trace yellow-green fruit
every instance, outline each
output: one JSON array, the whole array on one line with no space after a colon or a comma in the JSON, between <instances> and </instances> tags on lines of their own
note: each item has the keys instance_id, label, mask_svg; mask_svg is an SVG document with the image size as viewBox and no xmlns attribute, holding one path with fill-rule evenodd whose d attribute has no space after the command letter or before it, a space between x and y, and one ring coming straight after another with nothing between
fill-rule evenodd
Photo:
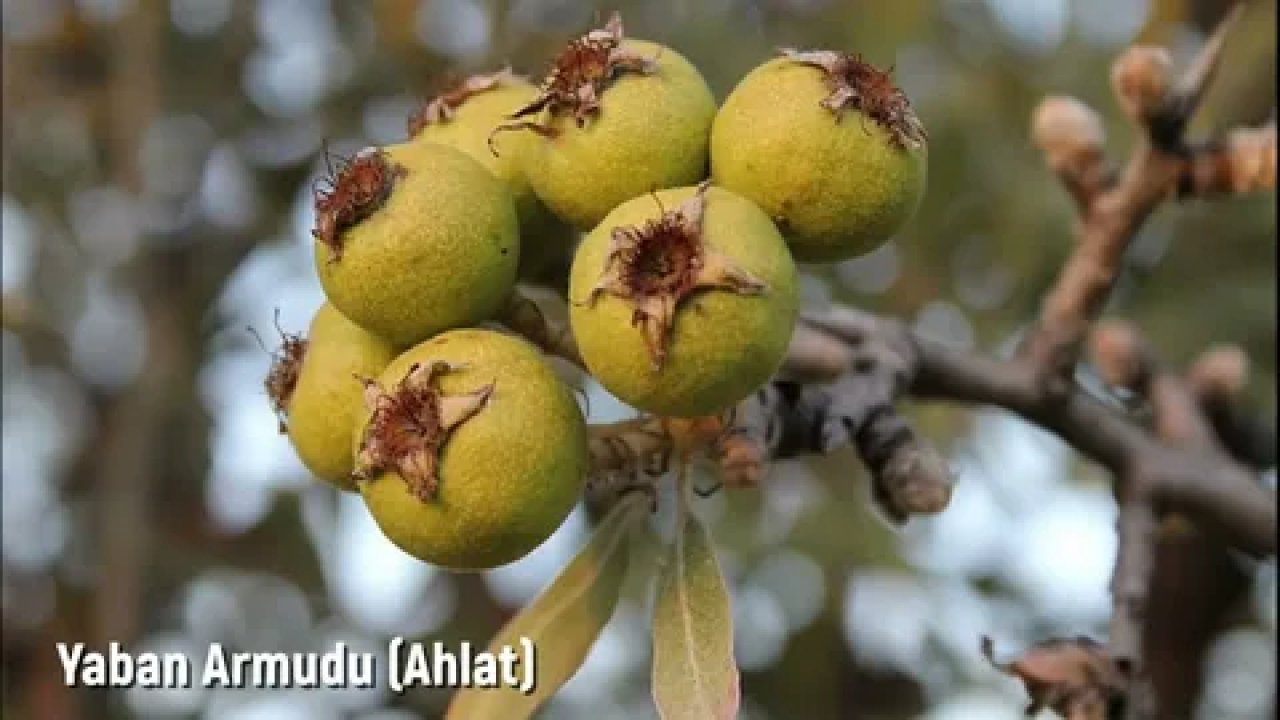
<instances>
[{"instance_id":1,"label":"yellow-green fruit","mask_svg":"<svg viewBox=\"0 0 1280 720\"><path fill-rule=\"evenodd\" d=\"M315 265L328 300L352 321L403 348L445 330L486 321L500 308L514 286L519 250L516 214L508 187L470 156L452 147L416 141L361 153L344 165L328 191L317 194Z\"/></svg>"},{"instance_id":2,"label":"yellow-green fruit","mask_svg":"<svg viewBox=\"0 0 1280 720\"><path fill-rule=\"evenodd\" d=\"M751 202L725 189L703 186L667 190L635 198L618 207L584 239L575 256L570 279L571 325L585 364L604 387L631 406L661 415L689 417L715 414L739 402L770 378L784 358L797 312L796 269L784 241L770 219Z\"/></svg>"},{"instance_id":3,"label":"yellow-green fruit","mask_svg":"<svg viewBox=\"0 0 1280 720\"><path fill-rule=\"evenodd\" d=\"M650 42L622 38L621 24L612 24L572 43L557 60L537 108L523 119L543 125L525 168L534 192L561 218L584 232L597 224L618 204L651 190L694 184L706 177L708 162L708 137L716 109L714 97L698 70L677 52Z\"/></svg>"},{"instance_id":4,"label":"yellow-green fruit","mask_svg":"<svg viewBox=\"0 0 1280 720\"><path fill-rule=\"evenodd\" d=\"M526 80L507 71L492 74L472 76L429 102L410 118L409 133L414 142L431 142L449 146L465 152L506 183L514 200L520 228L520 277L534 277L557 258L567 258L574 235L571 229L557 219L536 196L524 173L527 155L537 138L529 133L505 133L493 135L494 129L505 121L509 115L538 96L538 89Z\"/></svg>"},{"instance_id":5,"label":"yellow-green fruit","mask_svg":"<svg viewBox=\"0 0 1280 720\"><path fill-rule=\"evenodd\" d=\"M913 215L925 189L926 149L924 132L905 97L884 74L856 58L835 53L796 53L770 61L750 72L730 94L717 115L711 135L711 175L717 183L748 198L770 214L785 235L797 260L820 262L841 260L865 254L882 245ZM853 93L836 95L842 86Z\"/></svg>"},{"instance_id":6,"label":"yellow-green fruit","mask_svg":"<svg viewBox=\"0 0 1280 720\"><path fill-rule=\"evenodd\" d=\"M397 423L394 413L366 413L357 425L357 473L367 476L358 485L374 518L386 536L401 549L429 563L456 570L483 570L520 559L556 531L580 497L588 465L585 422L570 390L533 346L522 340L492 331L464 329L444 333L416 346L396 358L377 378L385 407L422 408L434 398L439 401L437 414L421 413ZM388 469L416 452L439 459L432 476L424 478L420 470L431 462L408 462L398 469ZM369 448L381 432L396 456L378 455ZM441 434L432 430L432 416L439 420ZM399 397L397 404L384 398ZM416 387L420 395L408 395Z\"/></svg>"},{"instance_id":7,"label":"yellow-green fruit","mask_svg":"<svg viewBox=\"0 0 1280 720\"><path fill-rule=\"evenodd\" d=\"M285 405L288 435L301 461L316 476L344 490L355 491L351 478L353 457L350 441L351 428L363 410L361 386L353 375L370 376L381 372L397 353L390 343L364 330L346 318L328 303L324 303L317 312L309 327L293 387Z\"/></svg>"}]
</instances>

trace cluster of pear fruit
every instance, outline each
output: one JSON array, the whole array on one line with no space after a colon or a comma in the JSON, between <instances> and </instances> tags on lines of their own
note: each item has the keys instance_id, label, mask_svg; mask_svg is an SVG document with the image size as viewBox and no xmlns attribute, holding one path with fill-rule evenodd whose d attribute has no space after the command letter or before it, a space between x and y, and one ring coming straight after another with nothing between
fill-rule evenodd
<instances>
[{"instance_id":1,"label":"cluster of pear fruit","mask_svg":"<svg viewBox=\"0 0 1280 720\"><path fill-rule=\"evenodd\" d=\"M492 323L512 299L516 281L573 254L567 291L571 327L587 370L610 392L638 409L670 418L720 414L766 382L783 360L798 310L796 261L829 262L862 255L886 241L913 213L924 189L926 136L909 103L887 73L845 52L785 50L747 75L720 106L695 66L671 48L626 37L618 16L566 45L539 86L506 70L467 78L413 112L402 143L363 150L338 164L315 193L315 266L327 298L304 336L287 335L265 384L302 463L319 478L361 494L380 528L397 546L431 564L466 572L516 561L541 543L563 522L582 492L589 462L586 424L572 392L536 347Z\"/></svg>"}]
</instances>

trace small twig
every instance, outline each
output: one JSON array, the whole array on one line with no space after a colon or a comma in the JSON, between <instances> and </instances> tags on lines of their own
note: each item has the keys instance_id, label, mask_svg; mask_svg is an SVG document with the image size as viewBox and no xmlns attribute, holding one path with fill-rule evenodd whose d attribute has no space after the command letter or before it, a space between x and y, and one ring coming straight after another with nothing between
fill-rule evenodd
<instances>
[{"instance_id":1,"label":"small twig","mask_svg":"<svg viewBox=\"0 0 1280 720\"><path fill-rule=\"evenodd\" d=\"M1110 384L1131 390L1151 405L1152 430L1160 440L1171 445L1215 451L1219 449L1213 432L1193 391L1182 376L1174 372L1162 362L1140 331L1130 323L1120 320L1111 320L1099 324L1091 334L1091 349L1094 361L1102 378Z\"/></svg>"},{"instance_id":2,"label":"small twig","mask_svg":"<svg viewBox=\"0 0 1280 720\"><path fill-rule=\"evenodd\" d=\"M882 406L863 425L862 430L854 436L858 453L870 470L873 480L873 500L892 522L903 525L912 515L939 513L947 507L951 499L954 478L948 465L932 444L918 434L908 420L889 406Z\"/></svg>"},{"instance_id":3,"label":"small twig","mask_svg":"<svg viewBox=\"0 0 1280 720\"><path fill-rule=\"evenodd\" d=\"M513 292L499 318L502 325L525 338L548 354L560 357L581 368L586 367L567 321L562 318L566 311L563 300L553 292L521 286ZM535 295L542 300L542 305L534 300Z\"/></svg>"},{"instance_id":4,"label":"small twig","mask_svg":"<svg viewBox=\"0 0 1280 720\"><path fill-rule=\"evenodd\" d=\"M1157 712L1147 676L1144 637L1147 627L1147 608L1159 550L1158 527L1165 517L1157 508L1141 463L1119 483L1117 490L1118 510L1118 550L1112 583L1113 610L1109 638L1110 651L1127 684L1127 719L1146 720ZM1150 404L1153 434L1164 444L1206 454L1220 453L1215 435L1194 392L1185 378L1164 365L1139 331L1128 323L1114 320L1096 327L1092 337L1093 358L1107 380L1130 387ZM1218 373L1235 375L1239 371L1238 363L1218 362Z\"/></svg>"},{"instance_id":5,"label":"small twig","mask_svg":"<svg viewBox=\"0 0 1280 720\"><path fill-rule=\"evenodd\" d=\"M746 474L754 483L764 474L766 458L781 459L804 453L826 452L851 444L872 474L872 498L890 521L901 524L913 515L939 513L950 501L954 479L944 459L895 407L896 400L907 389L915 359L914 346L901 335L885 329L893 326L874 316L845 306L835 306L804 314L803 321L809 332L820 332L845 345L848 353L843 360L846 370L836 381L823 385L797 386L778 382L738 408L735 432L720 449L722 467L732 468L736 478Z\"/></svg>"},{"instance_id":6,"label":"small twig","mask_svg":"<svg viewBox=\"0 0 1280 720\"><path fill-rule=\"evenodd\" d=\"M1266 555L1275 554L1277 522L1274 493L1259 484L1256 475L1222 454L1168 446L1131 419L1075 388L1059 397L1045 395L1037 369L1020 362L995 359L963 352L920 338L914 338L916 361L909 390L913 397L1000 406L1059 436L1076 450L1122 477L1140 465L1146 470L1154 498L1171 508L1183 511L1245 552ZM883 325L889 331L911 337L905 328Z\"/></svg>"},{"instance_id":7,"label":"small twig","mask_svg":"<svg viewBox=\"0 0 1280 720\"><path fill-rule=\"evenodd\" d=\"M1221 345L1210 348L1200 355L1185 373L1187 385L1197 398L1208 421L1212 426L1219 442L1229 454L1239 462L1259 470L1275 467L1277 442L1274 421L1246 409L1240 405L1240 397L1248 379L1249 363L1244 351L1236 346Z\"/></svg>"},{"instance_id":8,"label":"small twig","mask_svg":"<svg viewBox=\"0 0 1280 720\"><path fill-rule=\"evenodd\" d=\"M1276 189L1277 140L1275 124L1261 127L1231 130L1222 141L1205 143L1188 149L1184 166L1177 183L1178 196L1183 197L1203 197L1226 194L1239 194Z\"/></svg>"},{"instance_id":9,"label":"small twig","mask_svg":"<svg viewBox=\"0 0 1280 720\"><path fill-rule=\"evenodd\" d=\"M909 345L895 344L893 334L875 332L881 320L849 308L834 308L807 318L802 326L812 341L792 344L792 368L823 367L842 372L834 382L801 384L781 378L771 382L700 433L683 435L708 441L704 449L719 468L719 480L727 487L753 486L763 479L772 461L808 454L823 454L851 445L867 466L872 479L872 497L888 519L900 524L913 515L939 513L950 501L953 478L944 459L893 406L908 380ZM659 419L643 419L592 428L593 469L595 476L611 478L664 471L669 464L676 440Z\"/></svg>"},{"instance_id":10,"label":"small twig","mask_svg":"<svg viewBox=\"0 0 1280 720\"><path fill-rule=\"evenodd\" d=\"M1100 314L1122 270L1124 256L1137 230L1152 211L1186 182L1190 161L1181 136L1187 120L1194 111L1219 61L1228 29L1239 14L1238 10L1227 17L1179 81L1171 83L1168 53L1159 48L1133 47L1120 56L1113 65L1112 82L1122 108L1144 130L1118 179L1100 192L1083 194L1078 188L1072 189L1082 207L1075 248L1043 301L1040 316L1019 351L1036 367L1043 389L1050 395L1061 396L1069 387L1080 349L1092 321ZM1062 175L1063 160L1047 150L1049 163ZM1077 146L1083 144L1085 122L1076 119ZM1265 185L1257 180L1243 184L1253 187Z\"/></svg>"},{"instance_id":11,"label":"small twig","mask_svg":"<svg viewBox=\"0 0 1280 720\"><path fill-rule=\"evenodd\" d=\"M807 454L826 454L841 447L852 446L867 467L872 479L872 499L891 522L901 524L914 515L939 513L950 502L953 480L949 467L934 448L893 406L896 391L874 375L849 374L832 384L802 386L778 380L736 408L736 418L713 451L727 486L757 485L767 472L770 462Z\"/></svg>"},{"instance_id":12,"label":"small twig","mask_svg":"<svg viewBox=\"0 0 1280 720\"><path fill-rule=\"evenodd\" d=\"M1159 364L1153 350L1132 325L1122 321L1106 321L1098 325L1090 335L1091 357L1101 379L1109 385L1128 390L1152 408L1153 431L1166 442L1224 450L1236 461L1259 470L1275 465L1275 427L1263 418L1248 414L1236 401L1247 381L1248 358L1240 348L1233 346L1216 346L1205 351L1181 377Z\"/></svg>"},{"instance_id":13,"label":"small twig","mask_svg":"<svg viewBox=\"0 0 1280 720\"><path fill-rule=\"evenodd\" d=\"M904 396L997 406L1011 411L1059 436L1080 452L1123 478L1141 468L1152 496L1167 509L1185 512L1247 553L1275 554L1277 519L1273 493L1258 483L1255 475L1220 452L1168 445L1137 422L1075 388L1060 398L1044 394L1035 368L1017 360L1002 360L965 352L916 336L902 324L845 307L834 307L822 313L806 316L805 322L845 342L853 354L853 369L834 384L802 384L780 380L768 384L727 416L726 428L712 450L728 486L759 483L771 461L803 454L827 453L846 444L857 444L859 432L867 438L898 432L893 414L885 411ZM604 435L628 434L622 441L637 452L611 454L595 439L597 467L629 470L671 451L671 440L661 438L658 420L642 420L592 431ZM918 497L944 497L951 480L941 460L931 460L915 466L926 469L922 483L933 491L898 493ZM935 454L924 441L914 442L914 430L891 443L904 459L916 452ZM905 485L918 489L919 476Z\"/></svg>"},{"instance_id":14,"label":"small twig","mask_svg":"<svg viewBox=\"0 0 1280 720\"><path fill-rule=\"evenodd\" d=\"M1181 139L1185 126L1198 107L1219 69L1230 30L1236 25L1243 13L1245 2L1237 2L1219 23L1167 97L1164 104L1153 123L1154 128L1167 130L1169 140L1175 142ZM1161 133L1155 132L1155 136L1159 138Z\"/></svg>"}]
</instances>

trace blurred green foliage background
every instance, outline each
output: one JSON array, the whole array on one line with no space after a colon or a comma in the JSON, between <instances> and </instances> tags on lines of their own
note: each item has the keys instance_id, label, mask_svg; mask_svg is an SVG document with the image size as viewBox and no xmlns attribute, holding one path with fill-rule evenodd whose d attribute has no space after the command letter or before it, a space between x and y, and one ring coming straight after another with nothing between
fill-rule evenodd
<instances>
[{"instance_id":1,"label":"blurred green foliage background","mask_svg":"<svg viewBox=\"0 0 1280 720\"><path fill-rule=\"evenodd\" d=\"M448 699L446 691L132 691L101 694L65 689L53 644L60 639L184 650L199 658L212 640L245 650L384 646L387 635L482 642L550 576L588 529L580 514L526 562L482 576L448 576L412 562L379 537L357 500L311 482L277 433L260 381L270 360L244 328L270 328L276 307L286 330L301 329L322 300L309 255L310 189L324 144L338 152L402 139L407 112L451 77L505 65L538 77L559 45L619 8L631 35L667 43L698 65L719 97L779 46L850 49L894 70L930 132L930 188L917 218L884 250L831 268L808 268L804 290L811 303L834 299L896 316L945 341L1001 352L1018 336L1070 247L1073 208L1026 138L1030 111L1046 93L1076 94L1104 114L1114 155L1122 158L1132 134L1109 98L1108 62L1131 41L1165 43L1184 61L1229 4L1223 0L630 0L605 4L572 0L5 0L3 7L3 659L4 717L399 718L438 716ZM1007 653L1051 634L1100 634L1105 628L1114 513L1106 477L1047 436L997 412L926 406L912 408L924 430L950 452L960 480L953 508L894 533L867 508L864 472L851 454L781 464L764 487L705 500L734 587L746 718L1018 718L1024 698L1018 685L987 667L976 652L983 633ZM1250 402L1270 418L1275 411L1275 195L1166 206L1141 232L1109 312L1134 317L1170 361L1184 364L1213 341L1240 343L1252 358ZM1170 600L1159 682L1180 691L1171 717L1274 718L1275 575L1195 536L1183 537L1159 589ZM647 589L639 581L587 665L545 715L558 718L648 717ZM1202 136L1275 117L1275 0L1252 0L1193 133ZM627 413L595 390L593 421Z\"/></svg>"}]
</instances>

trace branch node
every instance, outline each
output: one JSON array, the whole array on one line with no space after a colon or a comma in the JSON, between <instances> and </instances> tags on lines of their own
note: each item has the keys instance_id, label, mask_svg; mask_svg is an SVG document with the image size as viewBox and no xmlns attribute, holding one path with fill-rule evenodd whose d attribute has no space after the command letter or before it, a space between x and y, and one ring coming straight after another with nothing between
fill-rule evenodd
<instances>
[{"instance_id":1,"label":"branch node","mask_svg":"<svg viewBox=\"0 0 1280 720\"><path fill-rule=\"evenodd\" d=\"M1120 320L1109 320L1098 324L1090 335L1090 350L1091 358L1102 380L1109 385L1142 393L1150 380L1154 362L1141 335L1130 323Z\"/></svg>"}]
</instances>

